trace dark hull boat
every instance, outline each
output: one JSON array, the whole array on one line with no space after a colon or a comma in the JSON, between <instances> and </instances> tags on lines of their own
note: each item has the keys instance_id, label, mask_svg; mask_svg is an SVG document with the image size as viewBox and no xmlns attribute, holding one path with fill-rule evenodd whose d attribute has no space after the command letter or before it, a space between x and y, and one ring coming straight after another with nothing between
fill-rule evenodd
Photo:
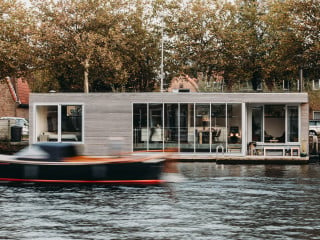
<instances>
[{"instance_id":1,"label":"dark hull boat","mask_svg":"<svg viewBox=\"0 0 320 240\"><path fill-rule=\"evenodd\" d=\"M13 156L0 155L0 182L43 183L64 183L68 184L73 183L90 184L112 184L155 185L163 183L162 172L164 166L165 158L164 154L146 153L132 154L119 157L99 157L77 156L74 145L57 143L53 144L47 143L45 144L37 144L33 145Z\"/></svg>"}]
</instances>

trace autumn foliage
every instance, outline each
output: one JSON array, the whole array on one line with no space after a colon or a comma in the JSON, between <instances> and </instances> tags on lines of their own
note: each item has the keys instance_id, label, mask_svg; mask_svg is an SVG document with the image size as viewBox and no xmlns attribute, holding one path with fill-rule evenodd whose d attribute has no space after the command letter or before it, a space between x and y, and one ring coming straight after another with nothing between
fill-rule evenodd
<instances>
[{"instance_id":1,"label":"autumn foliage","mask_svg":"<svg viewBox=\"0 0 320 240\"><path fill-rule=\"evenodd\" d=\"M222 75L228 89L234 85L249 82L255 89L262 80L270 90L282 81L293 81L299 77L299 69L303 69L305 79L319 79L320 57L320 0L274 0L270 1L244 0L227 1L223 0L135 0L31 0L27 5L15 0L2 0L0 4L0 79L9 76L27 75L34 92L46 92L52 89L59 91L112 92L121 91L152 91L159 86L161 55L161 39L164 43L164 82L169 83L172 78L182 72L192 77L200 75L208 81L217 73Z\"/></svg>"}]
</instances>

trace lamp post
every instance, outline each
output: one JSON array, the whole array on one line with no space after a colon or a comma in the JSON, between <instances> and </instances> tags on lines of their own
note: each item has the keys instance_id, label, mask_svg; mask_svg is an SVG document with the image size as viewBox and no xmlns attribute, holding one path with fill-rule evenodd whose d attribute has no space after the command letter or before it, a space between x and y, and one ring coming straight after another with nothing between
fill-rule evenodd
<instances>
[{"instance_id":1,"label":"lamp post","mask_svg":"<svg viewBox=\"0 0 320 240\"><path fill-rule=\"evenodd\" d=\"M300 92L303 92L304 88L303 90L304 85L303 80L303 69L301 66L299 69L299 73L300 85L300 89L299 87Z\"/></svg>"},{"instance_id":2,"label":"lamp post","mask_svg":"<svg viewBox=\"0 0 320 240\"><path fill-rule=\"evenodd\" d=\"M160 92L163 92L164 91L163 86L163 74L164 76L163 65L164 51L163 47L164 49L164 41L163 37L164 27L164 23L163 18L162 16L161 29L161 57L160 74Z\"/></svg>"}]
</instances>

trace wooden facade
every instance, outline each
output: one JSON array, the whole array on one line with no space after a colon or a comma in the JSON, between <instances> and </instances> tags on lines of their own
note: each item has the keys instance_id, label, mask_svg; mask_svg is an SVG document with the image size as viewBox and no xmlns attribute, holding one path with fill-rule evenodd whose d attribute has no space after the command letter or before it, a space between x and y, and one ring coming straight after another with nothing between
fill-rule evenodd
<instances>
[{"instance_id":1,"label":"wooden facade","mask_svg":"<svg viewBox=\"0 0 320 240\"><path fill-rule=\"evenodd\" d=\"M293 105L298 106L299 110L299 139L292 149L297 148L299 152L308 153L308 118L309 114L308 97L307 93L167 93L157 93L151 92L149 93L92 93L88 94L82 93L60 93L38 94L32 93L30 96L30 112L29 116L30 122L30 143L40 141L41 135L37 129L43 120L37 119L38 109L39 106L51 106L62 105L81 106L82 116L81 130L82 134L81 140L77 144L82 146L84 154L93 155L107 155L114 150L116 141L121 140L122 144L121 151L133 151L133 105L137 103L142 104L160 103L164 104L169 103L187 103L198 104L214 103L229 104L236 103L242 105L242 151L236 154L244 156L248 154L247 145L253 140L248 137L248 116L247 112L248 108L251 104L276 104ZM280 145L268 145L271 150L273 146L279 146L280 151L284 147L286 147L286 143ZM194 152L187 154L195 155L203 153ZM209 152L208 154L217 154ZM62 137L59 141L63 141Z\"/></svg>"}]
</instances>

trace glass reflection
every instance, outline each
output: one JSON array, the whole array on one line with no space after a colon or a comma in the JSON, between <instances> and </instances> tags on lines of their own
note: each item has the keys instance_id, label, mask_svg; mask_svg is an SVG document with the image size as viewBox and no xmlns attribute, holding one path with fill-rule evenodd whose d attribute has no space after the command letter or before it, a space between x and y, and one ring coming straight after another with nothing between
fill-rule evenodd
<instances>
[{"instance_id":1,"label":"glass reflection","mask_svg":"<svg viewBox=\"0 0 320 240\"><path fill-rule=\"evenodd\" d=\"M147 120L147 104L134 104L133 107L133 150L147 150L148 135Z\"/></svg>"},{"instance_id":2,"label":"glass reflection","mask_svg":"<svg viewBox=\"0 0 320 240\"><path fill-rule=\"evenodd\" d=\"M195 133L194 124L194 104L180 104L180 151L183 152L194 152L194 142L195 138L194 131Z\"/></svg>"},{"instance_id":3,"label":"glass reflection","mask_svg":"<svg viewBox=\"0 0 320 240\"><path fill-rule=\"evenodd\" d=\"M241 153L242 144L242 128L241 130L242 122L242 117L241 104L228 104L227 107L228 108L227 113L228 114L227 118L227 122L228 136L227 141L228 139L228 144L227 149L228 147L228 152L233 153Z\"/></svg>"},{"instance_id":4,"label":"glass reflection","mask_svg":"<svg viewBox=\"0 0 320 240\"><path fill-rule=\"evenodd\" d=\"M211 132L212 140L211 151L214 152L225 152L226 148L226 104L211 104Z\"/></svg>"},{"instance_id":5,"label":"glass reflection","mask_svg":"<svg viewBox=\"0 0 320 240\"><path fill-rule=\"evenodd\" d=\"M210 104L196 104L195 106L196 116L195 114L196 126L195 132L196 140L196 151L199 152L209 152L210 150L210 135L211 137L210 130L211 132L210 125L211 127L210 120Z\"/></svg>"}]
</instances>

